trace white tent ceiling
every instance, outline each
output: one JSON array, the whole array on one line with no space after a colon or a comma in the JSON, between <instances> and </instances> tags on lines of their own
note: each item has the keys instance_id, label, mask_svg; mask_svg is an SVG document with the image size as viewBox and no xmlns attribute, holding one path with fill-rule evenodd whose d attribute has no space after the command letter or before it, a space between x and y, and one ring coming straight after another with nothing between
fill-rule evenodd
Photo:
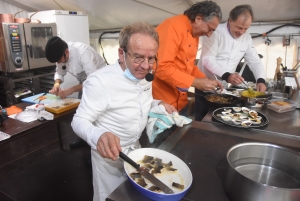
<instances>
[{"instance_id":1,"label":"white tent ceiling","mask_svg":"<svg viewBox=\"0 0 300 201\"><path fill-rule=\"evenodd\" d=\"M146 21L153 25L157 25L166 18L179 14L181 14L198 0L1 0L5 2L30 12L36 11L51 10L87 11L89 18L90 30L109 29L118 29L130 23L138 21ZM300 17L300 0L236 0L213 0L221 7L223 14L223 21L227 20L230 10L235 6L241 4L251 4L253 8L255 17L254 21L257 22L284 21L299 21Z\"/></svg>"}]
</instances>

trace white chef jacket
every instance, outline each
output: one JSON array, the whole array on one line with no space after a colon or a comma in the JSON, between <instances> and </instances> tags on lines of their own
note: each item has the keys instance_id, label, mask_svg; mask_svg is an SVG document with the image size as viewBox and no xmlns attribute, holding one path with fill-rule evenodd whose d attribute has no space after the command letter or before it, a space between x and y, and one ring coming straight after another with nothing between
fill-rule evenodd
<instances>
[{"instance_id":1,"label":"white chef jacket","mask_svg":"<svg viewBox=\"0 0 300 201\"><path fill-rule=\"evenodd\" d=\"M72 126L76 134L86 141L95 150L99 137L106 132L110 132L118 136L121 141L121 146L126 146L136 142L139 138L146 125L148 118L148 113L152 107L158 105L159 101L153 100L152 93L152 84L144 79L135 83L124 76L124 72L117 61L115 64L106 66L106 67L91 74L87 80L83 84L83 95L79 106L73 119Z\"/></svg>"},{"instance_id":2,"label":"white chef jacket","mask_svg":"<svg viewBox=\"0 0 300 201\"><path fill-rule=\"evenodd\" d=\"M63 82L64 81L64 77L66 74L68 72L77 78L77 80L81 83L85 80L87 76L98 69L102 68L102 67L106 66L106 64L103 58L90 46L83 43L77 42L67 42L68 46L69 54L69 60L65 63L56 63L56 72L54 76L54 80L59 79ZM63 66L66 66L66 70L62 69Z\"/></svg>"},{"instance_id":3,"label":"white chef jacket","mask_svg":"<svg viewBox=\"0 0 300 201\"><path fill-rule=\"evenodd\" d=\"M148 113L152 107L157 106L160 101L152 99L152 84L144 79L140 81L135 82L128 79L124 76L124 72L117 61L115 64L109 65L91 74L83 84L83 95L79 106L74 117L71 125L75 133L87 142L92 148L93 177L94 193L94 200L104 200L121 182L125 180L122 162L105 159L95 150L99 137L106 132L111 132L120 138L120 142L123 152L127 153L127 149L132 147L139 148L139 139L146 125L148 118Z\"/></svg>"},{"instance_id":4,"label":"white chef jacket","mask_svg":"<svg viewBox=\"0 0 300 201\"><path fill-rule=\"evenodd\" d=\"M206 74L208 78L215 79L214 73L220 77L226 72L233 73L235 72L237 66L242 58L244 57L247 64L253 73L256 79L261 78L265 79L265 73L263 65L254 47L253 47L251 35L249 33L245 33L240 37L236 39L232 37L227 27L227 23L223 23L225 24L220 24L210 37L203 37L202 50L200 58L198 64L199 69Z\"/></svg>"}]
</instances>

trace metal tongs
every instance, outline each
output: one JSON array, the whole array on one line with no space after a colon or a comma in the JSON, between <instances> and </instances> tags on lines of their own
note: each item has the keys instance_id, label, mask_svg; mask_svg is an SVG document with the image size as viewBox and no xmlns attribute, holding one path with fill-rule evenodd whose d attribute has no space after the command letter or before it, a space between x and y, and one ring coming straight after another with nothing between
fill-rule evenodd
<instances>
[{"instance_id":1,"label":"metal tongs","mask_svg":"<svg viewBox=\"0 0 300 201\"><path fill-rule=\"evenodd\" d=\"M252 95L255 95L255 91L250 87L243 81L242 81L244 85L248 88L248 92Z\"/></svg>"}]
</instances>

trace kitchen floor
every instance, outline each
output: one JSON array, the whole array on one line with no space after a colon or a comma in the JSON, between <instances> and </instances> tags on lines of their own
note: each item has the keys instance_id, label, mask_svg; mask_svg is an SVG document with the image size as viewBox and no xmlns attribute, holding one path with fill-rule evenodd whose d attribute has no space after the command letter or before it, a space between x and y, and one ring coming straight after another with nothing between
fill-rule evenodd
<instances>
[{"instance_id":1,"label":"kitchen floor","mask_svg":"<svg viewBox=\"0 0 300 201\"><path fill-rule=\"evenodd\" d=\"M0 166L0 201L78 201L87 201L92 200L93 196L92 173L92 168L88 160L90 157L90 149L88 146L73 150L69 148L69 142L75 140L77 137L73 132L70 125L71 119L60 123L63 135L64 151L60 150L58 140L49 140L48 144L43 145L36 149L27 153L23 150L29 150L33 145L32 137L22 136L22 144L15 144L14 141L9 143L9 153L4 151L8 150L7 145L0 147L0 157L6 157L10 154L12 159L14 155L14 159ZM47 132L53 132L57 137L56 127L52 128L48 127L35 133L40 136ZM2 150L4 146L7 150Z\"/></svg>"}]
</instances>

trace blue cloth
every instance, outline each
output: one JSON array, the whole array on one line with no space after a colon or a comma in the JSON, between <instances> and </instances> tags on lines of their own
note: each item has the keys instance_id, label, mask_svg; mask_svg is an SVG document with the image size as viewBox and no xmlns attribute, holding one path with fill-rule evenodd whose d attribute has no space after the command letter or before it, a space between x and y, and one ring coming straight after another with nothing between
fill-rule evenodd
<instances>
[{"instance_id":1,"label":"blue cloth","mask_svg":"<svg viewBox=\"0 0 300 201\"><path fill-rule=\"evenodd\" d=\"M150 143L153 143L157 135L161 133L165 130L170 128L175 124L180 127L181 127L186 124L192 123L192 119L190 119L184 116L179 115L178 112L173 112L175 113L170 114L166 111L164 106L160 105L157 106L152 108L148 114L149 117L146 128L148 137Z\"/></svg>"}]
</instances>

